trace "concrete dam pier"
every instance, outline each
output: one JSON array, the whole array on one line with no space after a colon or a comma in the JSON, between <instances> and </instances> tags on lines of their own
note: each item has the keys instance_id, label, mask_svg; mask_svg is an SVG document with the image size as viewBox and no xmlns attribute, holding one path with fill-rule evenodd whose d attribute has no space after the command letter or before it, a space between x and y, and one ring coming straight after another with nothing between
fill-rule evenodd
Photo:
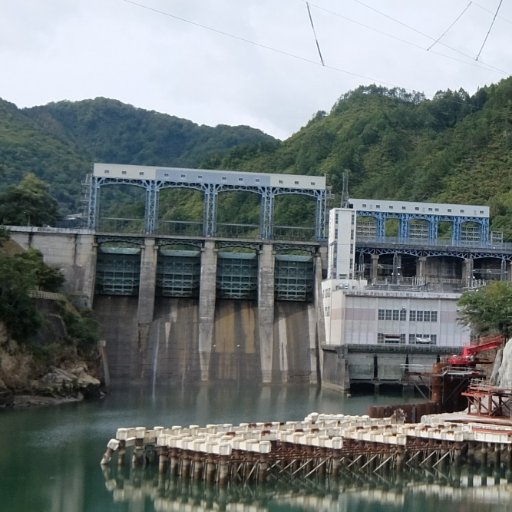
<instances>
[{"instance_id":1,"label":"concrete dam pier","mask_svg":"<svg viewBox=\"0 0 512 512\"><path fill-rule=\"evenodd\" d=\"M317 243L288 243L284 249L282 244L267 242L239 242L205 239L177 239L142 236L99 235L87 230L73 231L53 228L22 228L12 232L12 238L25 248L36 247L43 253L47 262L61 269L65 276L68 290L84 306L91 307L100 323L106 344L110 376L113 381L125 380L154 385L181 382L243 381L255 383L318 382L321 365L320 344L323 337L323 320L320 291L325 259L324 249Z\"/></svg>"}]
</instances>

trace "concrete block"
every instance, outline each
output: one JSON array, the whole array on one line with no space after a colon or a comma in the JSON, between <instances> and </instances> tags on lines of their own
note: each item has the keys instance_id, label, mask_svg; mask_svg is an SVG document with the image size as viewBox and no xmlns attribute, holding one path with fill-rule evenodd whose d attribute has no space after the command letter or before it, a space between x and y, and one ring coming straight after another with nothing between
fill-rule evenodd
<instances>
[{"instance_id":1,"label":"concrete block","mask_svg":"<svg viewBox=\"0 0 512 512\"><path fill-rule=\"evenodd\" d=\"M259 453L263 454L267 454L271 452L271 443L268 441L262 441L258 443L259 445Z\"/></svg>"},{"instance_id":2,"label":"concrete block","mask_svg":"<svg viewBox=\"0 0 512 512\"><path fill-rule=\"evenodd\" d=\"M120 443L119 440L115 439L110 439L108 443L107 442L107 447L115 451L118 449Z\"/></svg>"}]
</instances>

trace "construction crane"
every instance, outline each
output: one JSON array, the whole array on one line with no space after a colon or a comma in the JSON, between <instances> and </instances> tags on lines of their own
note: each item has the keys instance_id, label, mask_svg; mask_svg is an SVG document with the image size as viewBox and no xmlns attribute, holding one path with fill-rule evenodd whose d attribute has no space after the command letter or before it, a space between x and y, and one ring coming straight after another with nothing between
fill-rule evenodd
<instances>
[{"instance_id":1,"label":"construction crane","mask_svg":"<svg viewBox=\"0 0 512 512\"><path fill-rule=\"evenodd\" d=\"M502 335L498 335L490 337L481 338L481 343L477 345L464 345L462 354L456 354L449 357L448 362L451 366L468 368L473 367L478 363L483 363L489 361L481 361L477 359L478 355L483 352L500 348L505 343L505 337Z\"/></svg>"}]
</instances>

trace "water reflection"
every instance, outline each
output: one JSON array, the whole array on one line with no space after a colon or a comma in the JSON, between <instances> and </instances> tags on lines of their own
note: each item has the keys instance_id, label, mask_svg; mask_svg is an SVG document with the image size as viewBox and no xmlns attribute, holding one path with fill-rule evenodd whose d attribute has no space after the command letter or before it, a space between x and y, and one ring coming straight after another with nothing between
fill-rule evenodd
<instances>
[{"instance_id":1,"label":"water reflection","mask_svg":"<svg viewBox=\"0 0 512 512\"><path fill-rule=\"evenodd\" d=\"M253 512L278 510L309 511L330 511L365 512L376 511L395 512L407 510L430 512L444 510L467 512L506 511L512 500L512 483L502 474L474 474L469 466L444 470L422 470L408 471L399 475L363 475L359 478L313 478L268 482L264 484L230 484L224 487L186 479L172 478L160 475L152 468L138 469L104 469L105 486L111 494L113 502L130 504L130 508L141 512L153 510L158 512L177 511L249 511Z\"/></svg>"},{"instance_id":2,"label":"water reflection","mask_svg":"<svg viewBox=\"0 0 512 512\"><path fill-rule=\"evenodd\" d=\"M301 385L291 386L242 388L236 385L178 387L157 388L155 394L149 389L123 387L112 391L104 401L72 404L58 407L0 412L0 510L11 512L153 512L157 510L231 510L306 511L313 510L359 512L435 511L504 512L511 502L510 489L503 474L470 475L461 470L460 480L454 475L408 473L399 481L368 477L323 481L314 479L272 482L263 486L232 486L222 489L190 481L163 480L147 470L134 472L128 468L118 472L116 468L105 478L98 465L106 445L118 427L127 426L183 425L217 423L238 423L248 421L281 421L302 419L311 412L355 414L365 414L371 404L404 403L403 396L360 396L344 397L334 392Z\"/></svg>"}]
</instances>

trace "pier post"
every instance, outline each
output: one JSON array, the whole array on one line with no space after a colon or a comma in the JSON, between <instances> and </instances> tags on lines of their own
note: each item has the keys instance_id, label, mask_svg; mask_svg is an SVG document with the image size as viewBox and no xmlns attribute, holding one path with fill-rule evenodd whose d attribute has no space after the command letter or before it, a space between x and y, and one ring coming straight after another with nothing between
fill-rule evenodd
<instances>
[{"instance_id":1,"label":"pier post","mask_svg":"<svg viewBox=\"0 0 512 512\"><path fill-rule=\"evenodd\" d=\"M378 267L379 255L377 254L372 254L371 257L371 268L370 279L371 283L376 283L378 279Z\"/></svg>"},{"instance_id":2,"label":"pier post","mask_svg":"<svg viewBox=\"0 0 512 512\"><path fill-rule=\"evenodd\" d=\"M275 260L272 244L262 244L259 254L258 262L259 266L258 277L258 320L260 359L262 379L263 383L270 383L272 379L273 356L274 334L274 297L275 275Z\"/></svg>"},{"instance_id":3,"label":"pier post","mask_svg":"<svg viewBox=\"0 0 512 512\"><path fill-rule=\"evenodd\" d=\"M134 468L142 466L144 461L144 448L143 443L144 439L139 439L138 437L135 441L135 444L132 457L132 467Z\"/></svg>"},{"instance_id":4,"label":"pier post","mask_svg":"<svg viewBox=\"0 0 512 512\"><path fill-rule=\"evenodd\" d=\"M161 448L159 455L159 473L162 474L166 472L169 458L168 455L167 451L165 448Z\"/></svg>"},{"instance_id":5,"label":"pier post","mask_svg":"<svg viewBox=\"0 0 512 512\"><path fill-rule=\"evenodd\" d=\"M225 486L228 482L229 472L229 465L227 460L221 460L219 464L218 484L221 486Z\"/></svg>"},{"instance_id":6,"label":"pier post","mask_svg":"<svg viewBox=\"0 0 512 512\"><path fill-rule=\"evenodd\" d=\"M169 460L170 474L171 478L177 475L178 473L179 459L176 452L176 449L171 449Z\"/></svg>"},{"instance_id":7,"label":"pier post","mask_svg":"<svg viewBox=\"0 0 512 512\"><path fill-rule=\"evenodd\" d=\"M204 382L209 380L209 367L213 341L216 293L217 253L214 242L208 240L204 242L201 257L200 292L199 299L199 348L201 379Z\"/></svg>"},{"instance_id":8,"label":"pier post","mask_svg":"<svg viewBox=\"0 0 512 512\"><path fill-rule=\"evenodd\" d=\"M73 276L75 278L71 284L74 292L80 293L84 300L83 307L92 308L95 288L96 267L97 257L97 245L95 241L94 235L89 235L81 234L76 236L75 245L75 255L73 263ZM66 279L67 283L70 280Z\"/></svg>"},{"instance_id":9,"label":"pier post","mask_svg":"<svg viewBox=\"0 0 512 512\"><path fill-rule=\"evenodd\" d=\"M205 480L209 483L210 483L214 482L215 478L216 470L216 463L210 456L206 461L205 476Z\"/></svg>"},{"instance_id":10,"label":"pier post","mask_svg":"<svg viewBox=\"0 0 512 512\"><path fill-rule=\"evenodd\" d=\"M183 454L181 460L180 473L180 477L184 479L188 478L190 475L191 459Z\"/></svg>"},{"instance_id":11,"label":"pier post","mask_svg":"<svg viewBox=\"0 0 512 512\"><path fill-rule=\"evenodd\" d=\"M125 440L121 440L119 444L118 452L118 456L117 460L119 469L125 465L126 451L126 444Z\"/></svg>"},{"instance_id":12,"label":"pier post","mask_svg":"<svg viewBox=\"0 0 512 512\"><path fill-rule=\"evenodd\" d=\"M314 330L310 335L310 363L311 373L310 384L317 384L322 382L323 356L323 352L318 345L326 339L326 330L324 317L322 291L323 269L323 262L325 258L321 256L326 252L326 248L321 247L314 257L314 268L315 272L314 283L314 311L315 319L311 323Z\"/></svg>"},{"instance_id":13,"label":"pier post","mask_svg":"<svg viewBox=\"0 0 512 512\"><path fill-rule=\"evenodd\" d=\"M154 316L155 291L156 281L157 251L154 238L145 238L141 253L141 264L137 314L138 332L138 348L141 354L146 353L149 340L150 327ZM142 363L142 360L139 356L138 360Z\"/></svg>"},{"instance_id":14,"label":"pier post","mask_svg":"<svg viewBox=\"0 0 512 512\"><path fill-rule=\"evenodd\" d=\"M199 454L195 454L193 460L193 467L192 476L193 480L199 480L201 479L203 474L204 464Z\"/></svg>"},{"instance_id":15,"label":"pier post","mask_svg":"<svg viewBox=\"0 0 512 512\"><path fill-rule=\"evenodd\" d=\"M258 462L258 469L257 478L258 482L265 482L267 477L268 464L266 460L262 459Z\"/></svg>"},{"instance_id":16,"label":"pier post","mask_svg":"<svg viewBox=\"0 0 512 512\"><path fill-rule=\"evenodd\" d=\"M425 256L421 256L417 258L416 267L416 277L419 279L424 279L426 276L426 263L427 257Z\"/></svg>"}]
</instances>

